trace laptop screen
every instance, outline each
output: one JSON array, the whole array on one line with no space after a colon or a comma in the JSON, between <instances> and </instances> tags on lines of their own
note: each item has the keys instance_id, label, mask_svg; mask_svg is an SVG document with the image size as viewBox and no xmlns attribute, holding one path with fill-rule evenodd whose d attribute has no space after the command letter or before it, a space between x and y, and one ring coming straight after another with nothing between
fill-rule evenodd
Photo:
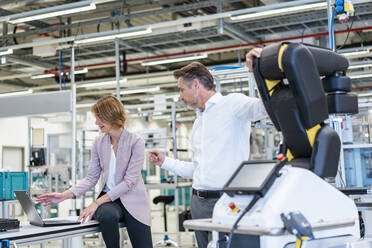
<instances>
[{"instance_id":1,"label":"laptop screen","mask_svg":"<svg viewBox=\"0 0 372 248\"><path fill-rule=\"evenodd\" d=\"M31 224L36 224L41 225L44 223L43 222L40 216L35 207L35 205L33 201L31 199L27 192L22 190L18 191L15 190L14 192L16 196L20 203L23 210L26 214L28 219Z\"/></svg>"}]
</instances>

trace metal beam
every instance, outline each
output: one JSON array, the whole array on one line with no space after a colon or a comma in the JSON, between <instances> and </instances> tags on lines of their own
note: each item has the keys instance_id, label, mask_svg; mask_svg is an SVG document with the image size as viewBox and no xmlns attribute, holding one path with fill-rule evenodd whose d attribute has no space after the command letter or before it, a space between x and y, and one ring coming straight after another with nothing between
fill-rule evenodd
<instances>
[{"instance_id":1,"label":"metal beam","mask_svg":"<svg viewBox=\"0 0 372 248\"><path fill-rule=\"evenodd\" d=\"M28 36L34 34L39 34L50 33L56 31L75 28L79 28L90 25L94 25L98 24L115 22L127 20L129 18L125 15L120 16L109 17L92 20L83 22L79 22L68 25L52 26L47 28L43 28L35 30L31 30L27 32L23 32L14 34L9 34L9 38L15 38ZM210 1L205 1L191 4L175 6L173 7L163 8L155 10L145 11L137 13L131 13L130 18L137 18L162 14L166 13L184 11L197 9L210 6L215 6L218 1L214 0L208 0ZM224 0L225 5L227 3L240 2L240 0Z\"/></svg>"},{"instance_id":2,"label":"metal beam","mask_svg":"<svg viewBox=\"0 0 372 248\"><path fill-rule=\"evenodd\" d=\"M77 133L76 126L76 93L75 74L74 70L75 66L75 49L73 45L71 48L71 67L70 71L71 83L71 106L72 124L71 122L72 128L72 140L71 169L72 173L71 178L72 187L76 185L76 163L77 159L76 154L77 151L76 146L76 131ZM70 215L72 216L76 216L76 201L77 200L73 199L71 205Z\"/></svg>"},{"instance_id":3,"label":"metal beam","mask_svg":"<svg viewBox=\"0 0 372 248\"><path fill-rule=\"evenodd\" d=\"M117 99L120 99L120 63L120 53L119 48L120 44L119 43L119 38L115 39L115 68L116 82L116 95Z\"/></svg>"},{"instance_id":4,"label":"metal beam","mask_svg":"<svg viewBox=\"0 0 372 248\"><path fill-rule=\"evenodd\" d=\"M231 24L224 22L224 24L225 30L226 30L235 35L245 42L249 43L252 42L258 42L260 41L256 38L248 34L243 30L239 28L234 26Z\"/></svg>"},{"instance_id":5,"label":"metal beam","mask_svg":"<svg viewBox=\"0 0 372 248\"><path fill-rule=\"evenodd\" d=\"M25 23L31 26L33 26L39 28L46 28L52 26L47 23L41 21L35 20L36 21L32 21ZM13 15L14 13L10 11L6 10L2 8L0 8L0 16L4 16Z\"/></svg>"},{"instance_id":6,"label":"metal beam","mask_svg":"<svg viewBox=\"0 0 372 248\"><path fill-rule=\"evenodd\" d=\"M129 42L119 39L119 43L124 46L141 52L148 53L154 55L159 55L159 53L157 53L151 49L147 48L142 48L138 46L130 44L129 43Z\"/></svg>"},{"instance_id":7,"label":"metal beam","mask_svg":"<svg viewBox=\"0 0 372 248\"><path fill-rule=\"evenodd\" d=\"M30 88L36 85L32 84L26 83L18 79L15 80L4 80L0 82L0 85L7 85L15 87L19 87L23 89L26 88Z\"/></svg>"},{"instance_id":8,"label":"metal beam","mask_svg":"<svg viewBox=\"0 0 372 248\"><path fill-rule=\"evenodd\" d=\"M229 31L231 30L226 29L225 28L224 33L231 38L236 40L242 43L243 44L248 42L244 39L243 39L231 32Z\"/></svg>"},{"instance_id":9,"label":"metal beam","mask_svg":"<svg viewBox=\"0 0 372 248\"><path fill-rule=\"evenodd\" d=\"M51 64L43 62L39 60L27 58L15 55L16 54L11 54L13 55L7 55L10 62L11 61L20 64L29 66L35 68L43 70L50 69L53 67Z\"/></svg>"}]
</instances>

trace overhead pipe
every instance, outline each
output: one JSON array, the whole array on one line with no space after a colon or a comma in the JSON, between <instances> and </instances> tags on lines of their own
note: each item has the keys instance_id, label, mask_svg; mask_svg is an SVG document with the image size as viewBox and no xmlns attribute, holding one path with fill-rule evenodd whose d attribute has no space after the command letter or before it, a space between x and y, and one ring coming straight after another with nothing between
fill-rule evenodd
<instances>
[{"instance_id":1,"label":"overhead pipe","mask_svg":"<svg viewBox=\"0 0 372 248\"><path fill-rule=\"evenodd\" d=\"M121 62L126 63L133 63L140 62L145 60L160 59L162 58L178 56L194 54L205 52L210 53L216 52L233 50L250 47L280 42L301 39L328 36L328 32L323 32L321 33L311 34L307 35L291 37L271 40L265 41L255 42L244 44L235 45L222 47L199 50L169 54L153 56L141 58L128 59ZM89 68L104 67L109 67L115 65L115 61L109 61L111 62L98 63L80 66L76 66L75 69ZM346 29L333 32L336 34L351 32L357 32L361 31L372 30L372 26L367 27L359 28L350 29L352 30ZM58 69L54 69L52 70L46 70L45 73L58 73ZM65 70L69 70L68 66Z\"/></svg>"},{"instance_id":2,"label":"overhead pipe","mask_svg":"<svg viewBox=\"0 0 372 248\"><path fill-rule=\"evenodd\" d=\"M302 5L306 3L310 3L319 2L318 0L298 0L295 1L283 3L244 9L220 13L210 15L191 17L185 18L169 21L159 23L151 24L140 26L127 28L122 30L116 30L99 33L92 33L85 35L81 35L73 37L68 37L52 40L48 40L49 44L57 44L63 42L73 41L77 41L81 39L86 39L95 37L99 37L101 35L115 35L122 32L128 32L135 31L139 29L144 29L148 28L155 29L165 28L173 26L182 25L186 23L190 23L206 21L216 20L242 14L258 12L272 9L281 8L299 5ZM43 43L35 42L30 43L25 43L4 48L5 49L11 48L12 49L18 49L43 45ZM1 17L0 20L5 20L14 18L16 14L11 16ZM113 0L90 0L95 3L111 1ZM25 13L20 13L21 16L25 15ZM53 10L53 7L46 9ZM36 11L45 11L45 9L41 10ZM59 6L54 6L57 8L63 5ZM81 4L83 2L78 2ZM89 1L82 1L87 2Z\"/></svg>"},{"instance_id":3,"label":"overhead pipe","mask_svg":"<svg viewBox=\"0 0 372 248\"><path fill-rule=\"evenodd\" d=\"M237 15L242 14L258 12L271 9L274 9L278 7L289 7L298 5L302 5L308 3L313 3L321 1L319 0L303 0L301 1L292 1L287 3L273 4L265 6L261 6L257 7L238 10L227 12L233 15ZM93 25L108 22L127 20L127 16L116 16L112 17L92 20L85 22L81 25ZM202 8L209 5L215 5L215 1L202 1L204 2L199 2L192 4L193 6L188 5L186 6L182 6L182 9L186 10L190 10L197 7L197 9ZM164 9L157 9L154 14L154 10L147 12L151 12L151 15L156 14L167 12L175 12L179 11L180 6L174 6L176 7L171 7ZM145 14L149 15L149 13L141 11L137 13L131 13L132 18L137 17L141 17ZM75 23L62 28L63 29L73 28L80 27L80 23ZM51 32L58 31L58 27L50 30L46 28L46 32ZM224 3L232 3L238 0L227 0L229 1L224 1ZM24 35L20 33L15 35L17 36ZM38 31L33 30L34 33ZM208 16L214 16L213 14ZM195 19L197 17L191 17ZM94 2L97 4L99 2ZM187 22L184 18L185 22Z\"/></svg>"}]
</instances>

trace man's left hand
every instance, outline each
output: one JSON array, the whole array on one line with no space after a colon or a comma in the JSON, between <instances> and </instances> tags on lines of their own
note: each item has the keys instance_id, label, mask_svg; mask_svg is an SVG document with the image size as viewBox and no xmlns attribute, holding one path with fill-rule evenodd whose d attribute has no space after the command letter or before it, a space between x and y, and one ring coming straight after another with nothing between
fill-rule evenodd
<instances>
[{"instance_id":1,"label":"man's left hand","mask_svg":"<svg viewBox=\"0 0 372 248\"><path fill-rule=\"evenodd\" d=\"M246 64L249 69L250 72L254 71L253 70L253 62L255 58L259 58L261 55L263 49L261 48L256 47L249 51L246 55Z\"/></svg>"}]
</instances>

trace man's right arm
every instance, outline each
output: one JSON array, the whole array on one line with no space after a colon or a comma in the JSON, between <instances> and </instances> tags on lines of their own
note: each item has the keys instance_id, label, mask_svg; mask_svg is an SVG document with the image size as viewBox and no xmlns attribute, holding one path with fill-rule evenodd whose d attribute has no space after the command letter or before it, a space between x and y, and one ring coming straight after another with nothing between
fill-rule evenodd
<instances>
[{"instance_id":1,"label":"man's right arm","mask_svg":"<svg viewBox=\"0 0 372 248\"><path fill-rule=\"evenodd\" d=\"M175 159L170 158L165 156L163 152L156 150L153 150L149 151L149 158L150 162L162 168L170 171L179 176L190 178L193 176L194 169L194 164L191 162L187 162Z\"/></svg>"},{"instance_id":2,"label":"man's right arm","mask_svg":"<svg viewBox=\"0 0 372 248\"><path fill-rule=\"evenodd\" d=\"M187 178L192 178L194 170L195 169L194 166L193 162L189 162L183 161L180 160L167 157L165 157L165 159L162 165L161 164L161 168L168 170L179 176L181 176Z\"/></svg>"}]
</instances>

